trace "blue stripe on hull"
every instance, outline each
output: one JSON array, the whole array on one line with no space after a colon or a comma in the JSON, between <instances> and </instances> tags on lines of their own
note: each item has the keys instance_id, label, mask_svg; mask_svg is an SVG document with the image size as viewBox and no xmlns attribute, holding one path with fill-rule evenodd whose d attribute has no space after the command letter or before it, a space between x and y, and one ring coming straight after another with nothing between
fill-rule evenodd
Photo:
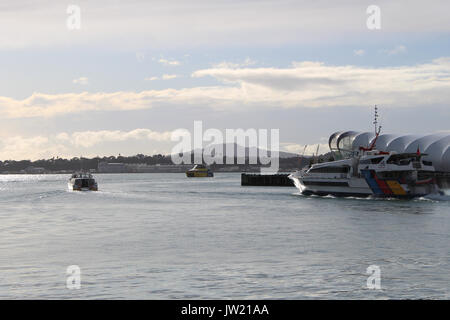
<instances>
[{"instance_id":1,"label":"blue stripe on hull","mask_svg":"<svg viewBox=\"0 0 450 320\"><path fill-rule=\"evenodd\" d=\"M372 171L368 170L361 170L361 172L363 175L367 183L373 192L376 196L384 196L385 194L378 185L378 184L374 178L372 176Z\"/></svg>"}]
</instances>

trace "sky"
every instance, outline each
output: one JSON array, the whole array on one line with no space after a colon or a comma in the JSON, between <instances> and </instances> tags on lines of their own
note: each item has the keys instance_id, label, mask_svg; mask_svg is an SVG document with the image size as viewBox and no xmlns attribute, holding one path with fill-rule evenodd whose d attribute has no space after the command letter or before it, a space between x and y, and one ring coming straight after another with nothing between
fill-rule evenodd
<instances>
[{"instance_id":1,"label":"sky","mask_svg":"<svg viewBox=\"0 0 450 320\"><path fill-rule=\"evenodd\" d=\"M307 153L313 153L319 143L321 152L327 152L327 138L334 132L342 130L372 131L373 105L379 105L383 132L424 134L450 130L450 34L450 1L343 0L339 1L241 0L155 1L133 0L61 1L1 0L0 12L0 160L39 159L57 157L101 156L170 153L175 143L171 139L171 132L183 128L192 131L196 120L203 121L203 128L232 129L280 129L280 150L299 153L308 145ZM379 29L368 28L367 21L373 17L373 11L366 11L373 4L379 8Z\"/></svg>"}]
</instances>

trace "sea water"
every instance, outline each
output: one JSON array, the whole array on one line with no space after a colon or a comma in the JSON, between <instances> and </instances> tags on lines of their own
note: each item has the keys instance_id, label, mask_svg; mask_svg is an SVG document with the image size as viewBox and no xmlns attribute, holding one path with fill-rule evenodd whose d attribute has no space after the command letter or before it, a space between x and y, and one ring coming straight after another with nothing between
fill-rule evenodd
<instances>
[{"instance_id":1,"label":"sea water","mask_svg":"<svg viewBox=\"0 0 450 320\"><path fill-rule=\"evenodd\" d=\"M0 298L51 299L229 299L450 299L450 194L413 200L388 200L302 196L294 187L241 187L239 173L216 173L215 178L186 178L184 174L98 174L99 192L74 192L67 189L68 175L0 175ZM71 289L67 282L67 267L76 265L80 271L80 289ZM379 288L368 285L374 267L379 269Z\"/></svg>"}]
</instances>

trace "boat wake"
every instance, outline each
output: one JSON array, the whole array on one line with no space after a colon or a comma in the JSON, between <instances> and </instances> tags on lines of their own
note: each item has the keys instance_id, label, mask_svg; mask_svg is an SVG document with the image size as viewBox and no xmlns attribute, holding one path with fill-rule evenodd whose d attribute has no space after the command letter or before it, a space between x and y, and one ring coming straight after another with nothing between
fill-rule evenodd
<instances>
[{"instance_id":1,"label":"boat wake","mask_svg":"<svg viewBox=\"0 0 450 320\"><path fill-rule=\"evenodd\" d=\"M428 195L419 199L419 200L438 201L450 201L450 189L446 189L444 190L440 190L440 192Z\"/></svg>"},{"instance_id":2,"label":"boat wake","mask_svg":"<svg viewBox=\"0 0 450 320\"><path fill-rule=\"evenodd\" d=\"M318 198L319 199L335 199L352 200L383 201L437 201L439 202L450 201L450 189L445 190L441 190L440 192L431 194L423 197L414 198L409 200L392 197L393 198L387 197L376 197L372 196L366 197L357 197L353 196L347 197L338 197L331 195L322 196L320 195L306 195L299 192L293 193L294 196L299 196L310 199Z\"/></svg>"}]
</instances>

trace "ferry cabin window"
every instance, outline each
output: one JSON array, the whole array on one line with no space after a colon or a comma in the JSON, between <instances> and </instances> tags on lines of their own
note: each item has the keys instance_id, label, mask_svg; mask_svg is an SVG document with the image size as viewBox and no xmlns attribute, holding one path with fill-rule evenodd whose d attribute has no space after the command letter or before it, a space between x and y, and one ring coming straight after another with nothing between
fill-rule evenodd
<instances>
[{"instance_id":1,"label":"ferry cabin window","mask_svg":"<svg viewBox=\"0 0 450 320\"><path fill-rule=\"evenodd\" d=\"M314 168L309 170L310 173L348 173L350 168L348 167L321 167L319 168Z\"/></svg>"},{"instance_id":2,"label":"ferry cabin window","mask_svg":"<svg viewBox=\"0 0 450 320\"><path fill-rule=\"evenodd\" d=\"M396 179L400 178L401 174L400 172L383 172L379 173L380 177L384 179Z\"/></svg>"},{"instance_id":3,"label":"ferry cabin window","mask_svg":"<svg viewBox=\"0 0 450 320\"><path fill-rule=\"evenodd\" d=\"M431 166L434 164L430 161L423 160L422 163L427 166Z\"/></svg>"},{"instance_id":4,"label":"ferry cabin window","mask_svg":"<svg viewBox=\"0 0 450 320\"><path fill-rule=\"evenodd\" d=\"M412 156L409 154L404 155L400 154L396 155L392 155L387 161L388 164L404 165L408 165L412 162L410 161L418 161L419 157L413 156Z\"/></svg>"},{"instance_id":5,"label":"ferry cabin window","mask_svg":"<svg viewBox=\"0 0 450 320\"><path fill-rule=\"evenodd\" d=\"M383 157L378 157L376 158L368 159L360 161L360 164L378 164L385 158Z\"/></svg>"},{"instance_id":6,"label":"ferry cabin window","mask_svg":"<svg viewBox=\"0 0 450 320\"><path fill-rule=\"evenodd\" d=\"M411 160L412 159L400 159L396 158L398 159L390 159L386 162L389 164L393 164L402 166L405 165L405 166L410 164Z\"/></svg>"}]
</instances>

